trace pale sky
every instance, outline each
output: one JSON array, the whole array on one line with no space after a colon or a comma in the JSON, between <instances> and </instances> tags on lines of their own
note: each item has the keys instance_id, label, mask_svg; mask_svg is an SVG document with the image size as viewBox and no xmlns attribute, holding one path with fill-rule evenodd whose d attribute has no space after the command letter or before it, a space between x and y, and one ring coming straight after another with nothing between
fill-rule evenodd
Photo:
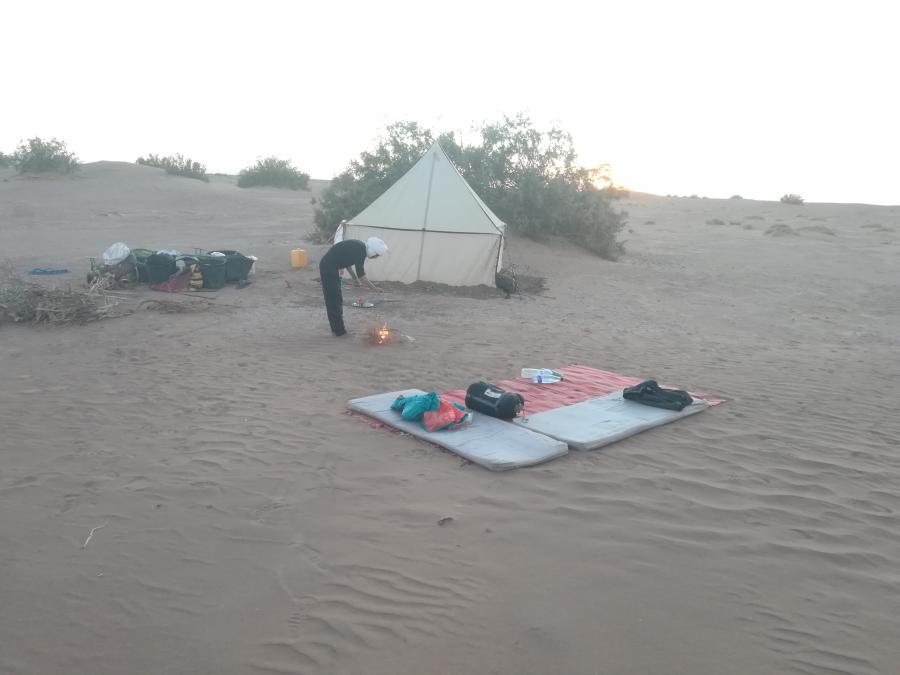
<instances>
[{"instance_id":1,"label":"pale sky","mask_svg":"<svg viewBox=\"0 0 900 675\"><path fill-rule=\"evenodd\" d=\"M284 156L315 178L328 178L341 170L395 120L416 120L436 131L466 131L474 125L523 111L541 128L556 124L572 134L583 166L611 163L615 180L635 190L666 194L775 199L790 191L808 200L900 204L900 132L900 5L894 2L768 1L673 2L641 0L622 3L521 0L279 3L268 1L4 1L0 5L0 149L10 153L21 139L34 136L64 138L82 161L133 160L140 155L183 153L206 164L209 171L234 173L264 155Z\"/></svg>"}]
</instances>

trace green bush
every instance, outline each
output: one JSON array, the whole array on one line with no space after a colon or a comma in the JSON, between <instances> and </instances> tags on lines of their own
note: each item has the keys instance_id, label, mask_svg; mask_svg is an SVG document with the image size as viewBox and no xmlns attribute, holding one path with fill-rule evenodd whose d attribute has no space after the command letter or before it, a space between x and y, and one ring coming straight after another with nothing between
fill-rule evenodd
<instances>
[{"instance_id":1,"label":"green bush","mask_svg":"<svg viewBox=\"0 0 900 675\"><path fill-rule=\"evenodd\" d=\"M77 168L78 163L76 155L68 151L65 142L55 139L45 141L38 137L34 137L26 142L22 141L13 156L13 163L19 174L53 172L68 173Z\"/></svg>"},{"instance_id":2,"label":"green bush","mask_svg":"<svg viewBox=\"0 0 900 675\"><path fill-rule=\"evenodd\" d=\"M0 168L7 168L13 165L14 159L12 155L8 155L0 151Z\"/></svg>"},{"instance_id":3,"label":"green bush","mask_svg":"<svg viewBox=\"0 0 900 675\"><path fill-rule=\"evenodd\" d=\"M804 202L803 198L799 195L791 193L783 195L780 199L781 203L798 205L802 205Z\"/></svg>"},{"instance_id":4,"label":"green bush","mask_svg":"<svg viewBox=\"0 0 900 675\"><path fill-rule=\"evenodd\" d=\"M238 177L238 186L242 188L260 186L271 186L295 190L308 189L309 175L296 169L289 160L278 159L275 156L257 160L256 164L242 170Z\"/></svg>"},{"instance_id":5,"label":"green bush","mask_svg":"<svg viewBox=\"0 0 900 675\"><path fill-rule=\"evenodd\" d=\"M209 182L209 178L206 174L206 166L189 158L185 158L180 154L176 154L172 156L159 157L158 155L150 154L145 158L140 156L136 161L137 164L164 169L167 174L176 175L200 180L205 182Z\"/></svg>"},{"instance_id":6,"label":"green bush","mask_svg":"<svg viewBox=\"0 0 900 675\"><path fill-rule=\"evenodd\" d=\"M462 146L450 132L437 137L442 147L474 190L497 215L508 224L509 229L535 239L556 235L565 237L606 258L615 259L625 250L616 237L625 224L625 214L612 208L612 200L626 193L612 184L607 167L591 169L578 166L571 136L555 127L547 131L534 130L529 119L522 115L486 125L479 130L480 143ZM413 122L400 122L387 127L387 137L381 139L374 151L364 152L325 189L315 213L315 229L310 238L319 242L330 239L339 223L358 214L413 166L434 141L431 131Z\"/></svg>"}]
</instances>

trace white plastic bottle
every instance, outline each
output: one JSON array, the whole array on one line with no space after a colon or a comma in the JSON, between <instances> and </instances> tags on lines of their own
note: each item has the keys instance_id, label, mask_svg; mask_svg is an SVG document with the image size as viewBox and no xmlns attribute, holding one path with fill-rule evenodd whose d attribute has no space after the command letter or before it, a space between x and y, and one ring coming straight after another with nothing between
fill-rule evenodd
<instances>
[{"instance_id":1,"label":"white plastic bottle","mask_svg":"<svg viewBox=\"0 0 900 675\"><path fill-rule=\"evenodd\" d=\"M560 382L563 378L562 373L551 369L541 368L523 368L520 376L529 378L533 383L540 384L550 384Z\"/></svg>"}]
</instances>

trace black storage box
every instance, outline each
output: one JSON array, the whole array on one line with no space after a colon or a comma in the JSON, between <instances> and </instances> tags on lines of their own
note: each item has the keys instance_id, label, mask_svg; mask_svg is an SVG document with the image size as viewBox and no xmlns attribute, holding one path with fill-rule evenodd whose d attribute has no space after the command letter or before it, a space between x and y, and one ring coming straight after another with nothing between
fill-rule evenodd
<instances>
[{"instance_id":1,"label":"black storage box","mask_svg":"<svg viewBox=\"0 0 900 675\"><path fill-rule=\"evenodd\" d=\"M152 256L154 252L147 249L131 249L131 255L133 256L136 268L139 283L149 283L149 274L147 268L147 262L150 256Z\"/></svg>"},{"instance_id":2,"label":"black storage box","mask_svg":"<svg viewBox=\"0 0 900 675\"><path fill-rule=\"evenodd\" d=\"M216 249L216 251L225 255L226 266L225 270L226 282L239 282L245 280L248 276L254 261L250 258L237 251L221 249Z\"/></svg>"},{"instance_id":3,"label":"black storage box","mask_svg":"<svg viewBox=\"0 0 900 675\"><path fill-rule=\"evenodd\" d=\"M468 408L499 419L512 419L522 412L525 402L523 397L517 393L507 392L493 385L483 382L479 382L470 385L467 389L465 403Z\"/></svg>"},{"instance_id":4,"label":"black storage box","mask_svg":"<svg viewBox=\"0 0 900 675\"><path fill-rule=\"evenodd\" d=\"M153 284L163 283L176 273L177 269L174 256L164 253L153 253L147 257L144 267L148 283Z\"/></svg>"},{"instance_id":5,"label":"black storage box","mask_svg":"<svg viewBox=\"0 0 900 675\"><path fill-rule=\"evenodd\" d=\"M197 255L192 257L196 260L199 265L203 280L203 289L222 289L226 284L226 258L223 256Z\"/></svg>"}]
</instances>

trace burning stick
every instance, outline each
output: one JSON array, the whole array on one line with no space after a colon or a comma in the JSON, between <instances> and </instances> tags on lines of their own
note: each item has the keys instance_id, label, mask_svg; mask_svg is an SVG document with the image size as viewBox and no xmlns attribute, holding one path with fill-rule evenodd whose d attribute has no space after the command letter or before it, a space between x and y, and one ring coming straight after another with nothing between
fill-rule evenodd
<instances>
[{"instance_id":1,"label":"burning stick","mask_svg":"<svg viewBox=\"0 0 900 675\"><path fill-rule=\"evenodd\" d=\"M397 330L389 327L385 324L374 326L369 335L370 342L374 345L385 345L399 342L403 339L413 342L415 338L401 333Z\"/></svg>"},{"instance_id":2,"label":"burning stick","mask_svg":"<svg viewBox=\"0 0 900 675\"><path fill-rule=\"evenodd\" d=\"M372 334L372 340L375 345L383 345L392 342L392 330L385 324L374 327Z\"/></svg>"}]
</instances>

